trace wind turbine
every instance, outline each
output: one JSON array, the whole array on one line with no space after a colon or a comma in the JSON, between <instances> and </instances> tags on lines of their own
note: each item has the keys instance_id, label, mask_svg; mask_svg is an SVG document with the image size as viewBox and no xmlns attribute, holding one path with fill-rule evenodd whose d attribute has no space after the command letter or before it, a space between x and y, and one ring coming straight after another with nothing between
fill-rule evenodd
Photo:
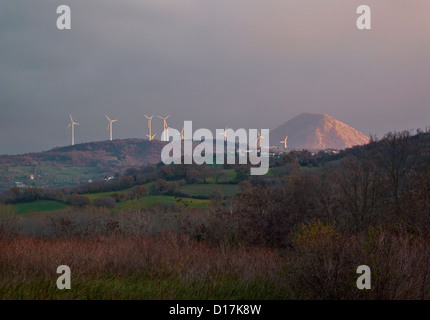
<instances>
[{"instance_id":1,"label":"wind turbine","mask_svg":"<svg viewBox=\"0 0 430 320\"><path fill-rule=\"evenodd\" d=\"M162 117L158 115L157 117L163 120L164 124L164 130L163 130L164 132L163 136L162 141L168 141L168 128L169 128L167 124L167 121L166 120L170 117L170 113L168 116L164 117Z\"/></svg>"},{"instance_id":2,"label":"wind turbine","mask_svg":"<svg viewBox=\"0 0 430 320\"><path fill-rule=\"evenodd\" d=\"M285 139L285 140L279 142L282 143L284 144L284 148L287 149L287 144L288 134Z\"/></svg>"},{"instance_id":3,"label":"wind turbine","mask_svg":"<svg viewBox=\"0 0 430 320\"><path fill-rule=\"evenodd\" d=\"M256 141L258 142L257 145L260 150L261 150L261 140L265 138L265 137L260 135L262 134L257 130L257 133L258 137Z\"/></svg>"},{"instance_id":4,"label":"wind turbine","mask_svg":"<svg viewBox=\"0 0 430 320\"><path fill-rule=\"evenodd\" d=\"M152 141L156 134L152 135L152 123L153 115L150 116L150 117L145 114L145 116L148 120L148 123L149 133L150 134L146 135L149 139L151 141Z\"/></svg>"},{"instance_id":5,"label":"wind turbine","mask_svg":"<svg viewBox=\"0 0 430 320\"><path fill-rule=\"evenodd\" d=\"M112 130L113 125L112 124L117 121L118 121L118 119L112 120L105 114L106 117L109 122L108 128L106 129L110 130L110 141L114 140L113 139Z\"/></svg>"},{"instance_id":6,"label":"wind turbine","mask_svg":"<svg viewBox=\"0 0 430 320\"><path fill-rule=\"evenodd\" d=\"M75 125L81 125L78 123L74 122L74 121L71 114L70 113L70 117L71 123L67 126L66 130L67 129L71 128L72 134L72 147L75 143L74 134L74 129Z\"/></svg>"},{"instance_id":7,"label":"wind turbine","mask_svg":"<svg viewBox=\"0 0 430 320\"><path fill-rule=\"evenodd\" d=\"M180 132L179 131L174 135L180 135L181 137L181 141L184 141L184 126ZM170 129L175 129L173 128L168 126L167 129L167 130Z\"/></svg>"},{"instance_id":8,"label":"wind turbine","mask_svg":"<svg viewBox=\"0 0 430 320\"><path fill-rule=\"evenodd\" d=\"M222 131L221 133L218 134L222 134L224 135L224 140L226 143L227 139L227 132L228 126L226 126L223 134Z\"/></svg>"}]
</instances>

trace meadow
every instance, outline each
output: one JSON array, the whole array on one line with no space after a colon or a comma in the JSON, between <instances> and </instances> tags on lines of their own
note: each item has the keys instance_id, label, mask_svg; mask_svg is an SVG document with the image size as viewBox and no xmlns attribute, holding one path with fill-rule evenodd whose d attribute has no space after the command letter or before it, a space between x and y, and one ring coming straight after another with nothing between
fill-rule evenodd
<instances>
[{"instance_id":1,"label":"meadow","mask_svg":"<svg viewBox=\"0 0 430 320\"><path fill-rule=\"evenodd\" d=\"M192 197L209 197L210 193L217 189L221 191L224 196L231 196L236 195L240 193L240 187L236 184L193 184L191 185L185 185L179 188L179 191Z\"/></svg>"},{"instance_id":2,"label":"meadow","mask_svg":"<svg viewBox=\"0 0 430 320\"><path fill-rule=\"evenodd\" d=\"M40 201L36 201L20 203L15 204L12 206L18 215L37 212L41 212L58 211L66 209L70 208L69 207L68 205L61 202L50 200L38 200Z\"/></svg>"}]
</instances>

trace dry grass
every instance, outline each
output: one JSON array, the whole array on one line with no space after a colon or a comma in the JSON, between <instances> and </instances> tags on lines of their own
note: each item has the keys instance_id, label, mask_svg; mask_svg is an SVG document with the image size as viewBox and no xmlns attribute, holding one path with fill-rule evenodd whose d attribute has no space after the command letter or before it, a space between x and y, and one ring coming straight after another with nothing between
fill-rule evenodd
<instances>
[{"instance_id":1,"label":"dry grass","mask_svg":"<svg viewBox=\"0 0 430 320\"><path fill-rule=\"evenodd\" d=\"M101 211L97 212L74 212L15 219L6 217L0 224L0 298L5 299L289 299L430 299L430 239L422 235L400 234L371 227L368 231L352 234L337 230L334 225L328 225L318 220L299 225L291 233L284 236L289 246L277 249L268 247L261 243L253 244L237 241L214 241L210 235L215 233L220 240L229 238L221 235L224 224L211 224L207 213L191 212L157 214L152 212L125 213L114 215ZM57 289L55 283L58 276L55 271L59 265L68 265L72 271L72 290L65 292ZM357 267L364 264L370 266L372 273L372 289L360 291L356 288Z\"/></svg>"},{"instance_id":2,"label":"dry grass","mask_svg":"<svg viewBox=\"0 0 430 320\"><path fill-rule=\"evenodd\" d=\"M127 298L140 299L144 298L153 299L215 298L222 299L240 298L244 299L271 298L286 298L287 294L277 283L281 262L277 254L270 249L258 248L227 248L212 247L193 241L188 238L171 234L165 234L159 237L101 236L88 239L70 238L43 239L24 237L0 239L0 297L4 299L40 299L65 298L64 293L56 290L55 283L58 276L55 272L59 265L67 265L71 268L74 287L66 297L76 299L116 299Z\"/></svg>"},{"instance_id":3,"label":"dry grass","mask_svg":"<svg viewBox=\"0 0 430 320\"><path fill-rule=\"evenodd\" d=\"M141 272L162 273L177 273L184 277L194 277L204 275L216 276L221 273L237 276L245 280L269 274L275 274L279 267L281 262L277 254L272 249L258 248L227 248L211 247L174 234L166 234L157 238L153 237L127 237L121 236L99 237L88 239L71 238L61 239L13 238L0 240L0 266L2 270L11 274L52 275L58 265L64 264L70 266L75 275L86 275L102 273L121 275L128 275Z\"/></svg>"}]
</instances>

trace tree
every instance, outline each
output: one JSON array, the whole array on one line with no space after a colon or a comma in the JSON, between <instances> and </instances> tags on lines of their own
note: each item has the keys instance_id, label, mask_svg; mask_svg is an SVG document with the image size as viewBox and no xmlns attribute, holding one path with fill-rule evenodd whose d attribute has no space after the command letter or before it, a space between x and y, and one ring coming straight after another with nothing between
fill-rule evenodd
<instances>
[{"instance_id":1,"label":"tree","mask_svg":"<svg viewBox=\"0 0 430 320\"><path fill-rule=\"evenodd\" d=\"M239 181L238 185L241 191L242 192L243 192L248 189L252 187L252 183L251 182L247 180L244 180L240 182Z\"/></svg>"},{"instance_id":2,"label":"tree","mask_svg":"<svg viewBox=\"0 0 430 320\"><path fill-rule=\"evenodd\" d=\"M250 171L249 167L245 166L239 166L239 167L235 169L236 173L236 180L239 181L247 180L249 177Z\"/></svg>"},{"instance_id":3,"label":"tree","mask_svg":"<svg viewBox=\"0 0 430 320\"><path fill-rule=\"evenodd\" d=\"M168 188L168 183L166 180L162 179L159 179L153 183L150 188L151 194L159 194L167 190Z\"/></svg>"},{"instance_id":4,"label":"tree","mask_svg":"<svg viewBox=\"0 0 430 320\"><path fill-rule=\"evenodd\" d=\"M356 229L359 229L368 225L370 222L376 206L376 203L379 198L380 180L373 162L368 160L363 160L359 161L355 158L344 159L342 163L341 169L337 175L335 180L339 182L343 205L352 215L353 221Z\"/></svg>"},{"instance_id":5,"label":"tree","mask_svg":"<svg viewBox=\"0 0 430 320\"><path fill-rule=\"evenodd\" d=\"M144 186L134 186L130 191L128 194L128 198L131 200L132 199L139 199L143 198L148 195L148 192L146 187Z\"/></svg>"},{"instance_id":6,"label":"tree","mask_svg":"<svg viewBox=\"0 0 430 320\"><path fill-rule=\"evenodd\" d=\"M187 184L191 184L196 183L201 179L201 175L199 171L195 169L190 169L192 170L188 170L186 174L186 179Z\"/></svg>"},{"instance_id":7,"label":"tree","mask_svg":"<svg viewBox=\"0 0 430 320\"><path fill-rule=\"evenodd\" d=\"M224 195L222 191L218 188L215 189L214 189L209 193L208 197L211 201L211 204L216 207L222 205L224 197Z\"/></svg>"},{"instance_id":8,"label":"tree","mask_svg":"<svg viewBox=\"0 0 430 320\"><path fill-rule=\"evenodd\" d=\"M411 172L411 170L415 163L417 148L413 148L410 133L409 131L404 131L402 132L391 132L385 135L379 143L376 150L377 154L375 155L378 165L380 175L392 196L396 213L399 214L402 210L401 198L400 195L405 189L408 181L407 177Z\"/></svg>"}]
</instances>

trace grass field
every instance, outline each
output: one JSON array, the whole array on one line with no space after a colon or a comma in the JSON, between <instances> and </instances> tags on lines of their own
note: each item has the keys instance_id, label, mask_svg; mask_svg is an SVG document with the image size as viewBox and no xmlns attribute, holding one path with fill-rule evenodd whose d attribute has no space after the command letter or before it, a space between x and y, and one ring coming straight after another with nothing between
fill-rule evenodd
<instances>
[{"instance_id":1,"label":"grass field","mask_svg":"<svg viewBox=\"0 0 430 320\"><path fill-rule=\"evenodd\" d=\"M116 204L115 211L128 210L136 210L144 208L148 209L157 204L176 204L179 198L173 196L159 195L154 195L152 196L148 196L143 199L137 200L130 200L122 201ZM60 202L48 200L39 200L30 202L13 204L12 207L17 215L41 212L58 211L70 208L68 205ZM182 199L181 203L191 208L199 208L206 207L210 201L206 200L186 198L180 198ZM108 192L104 193L97 193L84 195L92 201L98 198L105 197L110 197L108 196L115 192ZM119 193L127 193L130 189L126 189L118 192Z\"/></svg>"},{"instance_id":2,"label":"grass field","mask_svg":"<svg viewBox=\"0 0 430 320\"><path fill-rule=\"evenodd\" d=\"M224 172L224 176L219 178L218 181L219 182L229 182L233 181L236 177L236 171L233 169L224 169L223 172ZM215 183L217 182L216 178L212 177L208 178L206 180L207 183Z\"/></svg>"},{"instance_id":3,"label":"grass field","mask_svg":"<svg viewBox=\"0 0 430 320\"><path fill-rule=\"evenodd\" d=\"M66 209L70 206L67 205L56 201L46 200L41 200L37 201L33 201L31 202L14 204L12 207L16 210L16 214L24 214L38 212L54 211Z\"/></svg>"},{"instance_id":4,"label":"grass field","mask_svg":"<svg viewBox=\"0 0 430 320\"><path fill-rule=\"evenodd\" d=\"M173 196L159 195L154 195L152 196L148 196L142 199L138 200L123 201L117 204L117 209L136 210L142 208L150 208L157 204L163 203L166 204L176 204L179 198ZM205 207L209 204L209 200L205 200L186 198L181 198L182 200L181 202L191 208L200 208Z\"/></svg>"},{"instance_id":5,"label":"grass field","mask_svg":"<svg viewBox=\"0 0 430 320\"><path fill-rule=\"evenodd\" d=\"M130 188L126 189L117 191L113 191L97 193L83 194L83 196L85 196L91 200L92 201L99 198L108 197L113 194L116 193L121 194L125 194L127 193L132 189Z\"/></svg>"},{"instance_id":6,"label":"grass field","mask_svg":"<svg viewBox=\"0 0 430 320\"><path fill-rule=\"evenodd\" d=\"M222 191L225 196L235 195L240 192L238 185L230 184L195 184L191 185L187 185L180 187L179 191L190 196L207 197L213 190L218 189Z\"/></svg>"}]
</instances>

